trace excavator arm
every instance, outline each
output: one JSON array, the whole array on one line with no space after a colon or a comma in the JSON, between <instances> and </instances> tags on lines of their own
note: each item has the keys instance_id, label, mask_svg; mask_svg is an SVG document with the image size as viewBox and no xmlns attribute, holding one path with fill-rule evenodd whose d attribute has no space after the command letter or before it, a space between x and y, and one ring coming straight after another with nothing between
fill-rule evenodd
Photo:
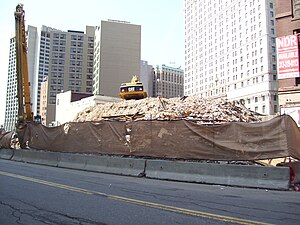
<instances>
[{"instance_id":1,"label":"excavator arm","mask_svg":"<svg viewBox=\"0 0 300 225\"><path fill-rule=\"evenodd\" d=\"M28 75L27 47L26 35L25 30L25 21L24 23L25 12L21 3L16 6L15 17L15 31L16 39L15 43L16 49L16 62L17 84L18 110L18 124L23 123L27 121L33 121L33 114L31 108L30 91L30 87Z\"/></svg>"}]
</instances>

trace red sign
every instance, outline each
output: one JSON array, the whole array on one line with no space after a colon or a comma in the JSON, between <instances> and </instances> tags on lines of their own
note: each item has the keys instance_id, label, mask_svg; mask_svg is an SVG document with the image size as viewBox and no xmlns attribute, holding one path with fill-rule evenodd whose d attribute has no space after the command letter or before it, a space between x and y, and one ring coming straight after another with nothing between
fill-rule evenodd
<instances>
[{"instance_id":1,"label":"red sign","mask_svg":"<svg viewBox=\"0 0 300 225\"><path fill-rule=\"evenodd\" d=\"M282 79L295 77L299 77L300 72L299 65L299 48L298 35L291 35L287 36L279 37L276 39L277 49L277 59L278 75L278 79Z\"/></svg>"}]
</instances>

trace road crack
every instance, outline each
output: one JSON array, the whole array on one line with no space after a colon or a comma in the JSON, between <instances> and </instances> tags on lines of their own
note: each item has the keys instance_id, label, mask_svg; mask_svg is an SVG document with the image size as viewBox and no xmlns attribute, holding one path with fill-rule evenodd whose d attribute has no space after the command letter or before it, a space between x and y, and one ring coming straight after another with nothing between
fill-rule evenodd
<instances>
[{"instance_id":1,"label":"road crack","mask_svg":"<svg viewBox=\"0 0 300 225\"><path fill-rule=\"evenodd\" d=\"M44 209L23 201L17 200L20 203L14 202L16 203L8 203L1 201L0 202L0 206L9 208L12 212L11 215L16 218L16 223L19 224L26 224L28 223L24 220L28 221L28 217L33 221L38 221L40 225L41 224L48 224L55 225L53 224L62 225L71 225L75 224L82 225L106 225L106 224L88 219L69 215L59 212ZM27 217L26 219L24 218Z\"/></svg>"}]
</instances>

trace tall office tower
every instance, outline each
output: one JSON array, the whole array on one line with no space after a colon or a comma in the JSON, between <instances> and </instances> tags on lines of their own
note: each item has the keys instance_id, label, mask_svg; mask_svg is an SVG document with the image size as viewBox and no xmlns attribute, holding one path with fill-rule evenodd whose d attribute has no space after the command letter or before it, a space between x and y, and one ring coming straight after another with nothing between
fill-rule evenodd
<instances>
[{"instance_id":1,"label":"tall office tower","mask_svg":"<svg viewBox=\"0 0 300 225\"><path fill-rule=\"evenodd\" d=\"M39 56L37 57L38 63L38 77L37 94L36 92L37 100L37 104L35 110L36 110L36 114L41 115L41 110L40 112L41 104L41 85L42 81L48 77L49 73L50 52L50 32L53 31L59 31L59 30L45 26L43 25L40 32L39 49Z\"/></svg>"},{"instance_id":2,"label":"tall office tower","mask_svg":"<svg viewBox=\"0 0 300 225\"><path fill-rule=\"evenodd\" d=\"M119 95L119 88L121 83L130 82L133 75L140 75L141 42L141 26L131 24L128 22L112 20L101 21L101 25L96 28L95 35L94 71L93 86L93 95L100 95L118 97Z\"/></svg>"},{"instance_id":3,"label":"tall office tower","mask_svg":"<svg viewBox=\"0 0 300 225\"><path fill-rule=\"evenodd\" d=\"M6 106L4 128L6 130L11 131L15 130L15 126L17 121L18 111L17 85L16 62L15 41L15 37L10 39L9 63L8 70L7 90L6 97ZM37 66L36 67L37 44L37 39L38 37L37 32L37 28L32 26L28 26L26 33L27 39L27 49L28 71L28 77L30 84L30 92L32 107L33 112L36 105L35 89L37 84L35 75Z\"/></svg>"},{"instance_id":4,"label":"tall office tower","mask_svg":"<svg viewBox=\"0 0 300 225\"><path fill-rule=\"evenodd\" d=\"M278 39L281 39L283 42L277 46L279 51L276 53L282 57L278 57L278 66L279 74L278 72L279 85L278 94L279 100L279 104L281 108L281 112L287 114L291 115L300 127L300 79L299 56L298 52L299 52L300 23L300 1L296 0L288 1L276 0L276 31ZM298 43L292 46L291 43L293 43L291 38L297 38L298 35ZM289 64L289 63L295 61L297 62L297 65Z\"/></svg>"},{"instance_id":5,"label":"tall office tower","mask_svg":"<svg viewBox=\"0 0 300 225\"><path fill-rule=\"evenodd\" d=\"M46 115L47 116L42 116L42 121L47 125L53 122L55 118L56 94L61 92L70 90L75 93L92 93L93 69L94 37L95 28L91 26L86 26L86 32L69 30L68 32L47 28L45 26L41 33L40 51L39 62L39 86L38 93L40 106L41 106L41 82L47 77L48 83ZM45 109L43 109L43 114L45 115ZM39 112L41 112L41 107L39 107Z\"/></svg>"},{"instance_id":6,"label":"tall office tower","mask_svg":"<svg viewBox=\"0 0 300 225\"><path fill-rule=\"evenodd\" d=\"M168 66L164 65L158 66L156 67L154 73L154 78L153 82L154 90L154 96L160 96L166 98L179 97L183 96L183 79L184 71L181 69Z\"/></svg>"},{"instance_id":7,"label":"tall office tower","mask_svg":"<svg viewBox=\"0 0 300 225\"><path fill-rule=\"evenodd\" d=\"M148 97L154 97L153 91L154 85L153 81L154 77L154 70L152 65L149 65L147 61L141 60L140 77L140 81L143 83L144 91L148 92L147 93Z\"/></svg>"},{"instance_id":8,"label":"tall office tower","mask_svg":"<svg viewBox=\"0 0 300 225\"><path fill-rule=\"evenodd\" d=\"M49 125L46 122L47 111L47 107L48 89L48 77L45 77L41 83L40 81L39 92L39 98L40 102L39 109L39 114L41 117L42 118L41 123L46 126Z\"/></svg>"},{"instance_id":9,"label":"tall office tower","mask_svg":"<svg viewBox=\"0 0 300 225\"><path fill-rule=\"evenodd\" d=\"M274 0L185 0L185 66L184 89L185 95L198 95L205 98L218 98L222 97L231 100L238 100L244 103L246 107L256 112L269 115L277 113L278 109L278 100L277 96L278 82L276 72L275 22L275 13Z\"/></svg>"}]
</instances>

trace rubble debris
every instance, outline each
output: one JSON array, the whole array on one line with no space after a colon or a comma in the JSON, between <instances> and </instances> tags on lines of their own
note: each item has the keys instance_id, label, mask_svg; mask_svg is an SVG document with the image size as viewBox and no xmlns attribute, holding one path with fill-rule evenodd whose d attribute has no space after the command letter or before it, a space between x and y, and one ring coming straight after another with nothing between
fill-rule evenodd
<instances>
[{"instance_id":1,"label":"rubble debris","mask_svg":"<svg viewBox=\"0 0 300 225\"><path fill-rule=\"evenodd\" d=\"M77 115L73 121L76 122L110 120L126 121L131 120L135 121L138 120L178 120L182 119L189 120L193 120L201 124L219 124L229 122L261 122L260 117L254 112L249 110L241 103L237 101L228 101L224 99L206 99L194 96L185 97L186 98L163 98L159 97L155 98L147 98L139 100L125 100L115 103L100 104L86 109L77 114Z\"/></svg>"}]
</instances>

